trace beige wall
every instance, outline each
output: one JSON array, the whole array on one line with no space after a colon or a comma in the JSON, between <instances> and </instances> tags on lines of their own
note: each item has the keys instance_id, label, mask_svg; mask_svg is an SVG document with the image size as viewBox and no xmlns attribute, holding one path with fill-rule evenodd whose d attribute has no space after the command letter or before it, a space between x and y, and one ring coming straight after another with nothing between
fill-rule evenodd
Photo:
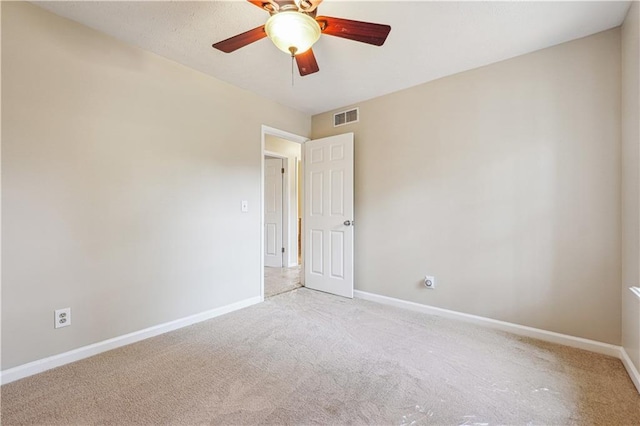
<instances>
[{"instance_id":1,"label":"beige wall","mask_svg":"<svg viewBox=\"0 0 640 426\"><path fill-rule=\"evenodd\" d=\"M622 163L623 167L622 180L623 207L622 214L622 240L623 244L622 281L622 344L637 368L640 369L640 300L628 288L640 285L640 210L639 206L640 186L640 111L639 107L640 91L639 77L640 47L639 41L640 35L639 25L640 5L634 1L622 27Z\"/></svg>"},{"instance_id":2,"label":"beige wall","mask_svg":"<svg viewBox=\"0 0 640 426\"><path fill-rule=\"evenodd\" d=\"M297 224L298 210L298 183L296 173L296 166L297 160L301 158L301 144L276 137L272 135L265 135L265 150L271 152L279 154L286 157L288 174L287 188L287 192L289 196L289 208L286 217L285 225L286 227L285 237L288 241L288 251L285 260L289 263L284 266L294 266L298 264L298 228Z\"/></svg>"},{"instance_id":3,"label":"beige wall","mask_svg":"<svg viewBox=\"0 0 640 426\"><path fill-rule=\"evenodd\" d=\"M261 124L303 135L310 133L309 117L59 17L27 3L2 2L2 369L260 295L260 204ZM72 307L72 327L53 330L53 309ZM249 213L241 213L241 200L249 200Z\"/></svg>"},{"instance_id":4,"label":"beige wall","mask_svg":"<svg viewBox=\"0 0 640 426\"><path fill-rule=\"evenodd\" d=\"M358 223L355 236L356 289L619 345L621 339L620 242L620 29L616 29L360 103L360 123L333 129L331 112L312 117L312 137L316 138L355 131L355 218ZM425 274L436 275L437 289L428 291L420 284Z\"/></svg>"}]
</instances>

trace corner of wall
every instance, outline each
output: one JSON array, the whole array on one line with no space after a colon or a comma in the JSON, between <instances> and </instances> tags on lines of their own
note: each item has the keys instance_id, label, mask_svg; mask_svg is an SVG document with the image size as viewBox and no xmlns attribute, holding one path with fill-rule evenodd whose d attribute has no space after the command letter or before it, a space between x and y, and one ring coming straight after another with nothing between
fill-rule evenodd
<instances>
[{"instance_id":1,"label":"corner of wall","mask_svg":"<svg viewBox=\"0 0 640 426\"><path fill-rule=\"evenodd\" d=\"M640 3L633 1L621 28L622 61L621 72L621 107L622 183L622 283L622 346L627 359L626 366L635 383L640 380L637 376L640 369L640 295L633 289L640 285L640 123L638 119L640 115L640 41Z\"/></svg>"}]
</instances>

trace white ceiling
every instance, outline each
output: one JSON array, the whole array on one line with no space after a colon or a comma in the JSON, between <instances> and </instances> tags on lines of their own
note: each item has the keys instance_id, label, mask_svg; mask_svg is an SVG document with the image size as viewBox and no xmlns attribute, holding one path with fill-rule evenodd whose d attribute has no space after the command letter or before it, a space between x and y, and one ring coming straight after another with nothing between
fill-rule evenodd
<instances>
[{"instance_id":1,"label":"white ceiling","mask_svg":"<svg viewBox=\"0 0 640 426\"><path fill-rule=\"evenodd\" d=\"M313 48L321 71L302 78L295 72L295 86L291 86L291 60L266 38L228 55L212 48L211 44L263 24L268 17L267 13L246 1L102 2L34 2L42 7L139 47L306 113L316 114L396 91L459 72L475 68L615 27L622 23L630 1L572 2L485 2L379 1L375 2L326 0L319 8L319 14L391 25L392 29L385 46L377 47L324 35Z\"/></svg>"}]
</instances>

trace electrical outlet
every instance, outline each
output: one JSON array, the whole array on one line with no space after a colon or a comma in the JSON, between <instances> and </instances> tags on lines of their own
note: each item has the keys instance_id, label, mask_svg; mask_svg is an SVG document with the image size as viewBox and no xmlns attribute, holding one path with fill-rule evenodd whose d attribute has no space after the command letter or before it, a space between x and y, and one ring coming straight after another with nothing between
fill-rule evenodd
<instances>
[{"instance_id":1,"label":"electrical outlet","mask_svg":"<svg viewBox=\"0 0 640 426\"><path fill-rule=\"evenodd\" d=\"M59 309L54 312L55 321L54 328L60 328L65 327L71 325L71 308L65 308Z\"/></svg>"},{"instance_id":2,"label":"electrical outlet","mask_svg":"<svg viewBox=\"0 0 640 426\"><path fill-rule=\"evenodd\" d=\"M434 276L425 276L424 283L425 287L430 289L434 289L436 286L436 281Z\"/></svg>"}]
</instances>

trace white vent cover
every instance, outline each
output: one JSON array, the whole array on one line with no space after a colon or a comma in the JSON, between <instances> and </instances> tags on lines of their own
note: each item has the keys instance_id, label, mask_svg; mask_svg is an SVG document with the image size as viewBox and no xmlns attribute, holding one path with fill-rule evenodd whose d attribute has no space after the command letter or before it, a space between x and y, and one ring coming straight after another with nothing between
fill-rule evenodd
<instances>
[{"instance_id":1,"label":"white vent cover","mask_svg":"<svg viewBox=\"0 0 640 426\"><path fill-rule=\"evenodd\" d=\"M337 113L335 113L333 117L334 127L337 127L359 121L359 108L355 108L353 109Z\"/></svg>"}]
</instances>

